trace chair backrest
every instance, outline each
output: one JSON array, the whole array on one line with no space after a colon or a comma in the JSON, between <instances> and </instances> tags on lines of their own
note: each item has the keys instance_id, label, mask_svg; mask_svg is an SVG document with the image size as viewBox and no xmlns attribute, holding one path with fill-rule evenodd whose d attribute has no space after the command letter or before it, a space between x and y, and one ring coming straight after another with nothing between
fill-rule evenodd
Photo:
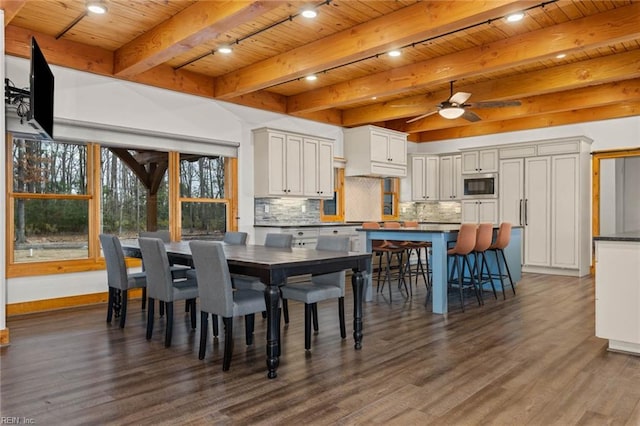
<instances>
[{"instance_id":1,"label":"chair backrest","mask_svg":"<svg viewBox=\"0 0 640 426\"><path fill-rule=\"evenodd\" d=\"M293 241L293 235L286 233L267 233L264 244L266 247L285 248L291 248Z\"/></svg>"},{"instance_id":2,"label":"chair backrest","mask_svg":"<svg viewBox=\"0 0 640 426\"><path fill-rule=\"evenodd\" d=\"M491 245L492 240L493 236L493 223L480 223L477 229L476 240L474 250L482 252L488 249Z\"/></svg>"},{"instance_id":3,"label":"chair backrest","mask_svg":"<svg viewBox=\"0 0 640 426\"><path fill-rule=\"evenodd\" d=\"M168 258L163 241L158 238L145 238L143 237L138 239L142 255L143 261L146 267L147 283L147 296L162 301L169 302L173 301L173 281Z\"/></svg>"},{"instance_id":4,"label":"chair backrest","mask_svg":"<svg viewBox=\"0 0 640 426\"><path fill-rule=\"evenodd\" d=\"M512 228L512 224L508 222L502 222L499 227L497 235L496 240L492 246L494 248L503 249L507 247L510 241L510 237Z\"/></svg>"},{"instance_id":5,"label":"chair backrest","mask_svg":"<svg viewBox=\"0 0 640 426\"><path fill-rule=\"evenodd\" d=\"M457 254L464 255L468 254L474 249L476 241L476 237L477 231L476 232L477 225L470 223L463 223L459 230L455 247L453 248L453 252Z\"/></svg>"},{"instance_id":6,"label":"chair backrest","mask_svg":"<svg viewBox=\"0 0 640 426\"><path fill-rule=\"evenodd\" d=\"M401 224L398 222L384 222L383 227L385 228L396 229L401 227Z\"/></svg>"},{"instance_id":7,"label":"chair backrest","mask_svg":"<svg viewBox=\"0 0 640 426\"><path fill-rule=\"evenodd\" d=\"M317 241L316 250L321 250L343 252L349 251L350 245L350 236L330 235L320 235ZM324 285L339 286L344 292L345 284L345 271L312 276L311 281L315 284Z\"/></svg>"},{"instance_id":8,"label":"chair backrest","mask_svg":"<svg viewBox=\"0 0 640 426\"><path fill-rule=\"evenodd\" d=\"M419 226L419 222L417 221L405 221L404 223L404 227L409 228L416 228Z\"/></svg>"},{"instance_id":9,"label":"chair backrest","mask_svg":"<svg viewBox=\"0 0 640 426\"><path fill-rule=\"evenodd\" d=\"M104 234L100 234L99 237L104 254L107 271L107 282L109 287L116 288L122 290L128 289L128 283L127 270L124 257L124 254L118 237L114 235Z\"/></svg>"},{"instance_id":10,"label":"chair backrest","mask_svg":"<svg viewBox=\"0 0 640 426\"><path fill-rule=\"evenodd\" d=\"M246 245L247 238L248 234L246 232L228 231L225 234L223 241L224 243L232 245Z\"/></svg>"},{"instance_id":11,"label":"chair backrest","mask_svg":"<svg viewBox=\"0 0 640 426\"><path fill-rule=\"evenodd\" d=\"M232 283L230 274L222 243L214 241L191 241L189 245L191 249L193 261L195 267L201 310L210 313L227 317L233 317L233 294Z\"/></svg>"},{"instance_id":12,"label":"chair backrest","mask_svg":"<svg viewBox=\"0 0 640 426\"><path fill-rule=\"evenodd\" d=\"M139 237L148 238L159 238L165 243L171 242L170 233L168 230L160 230L158 231L143 231L139 232Z\"/></svg>"},{"instance_id":13,"label":"chair backrest","mask_svg":"<svg viewBox=\"0 0 640 426\"><path fill-rule=\"evenodd\" d=\"M379 229L380 227L379 223L377 222L365 222L362 224L362 228L365 229Z\"/></svg>"}]
</instances>

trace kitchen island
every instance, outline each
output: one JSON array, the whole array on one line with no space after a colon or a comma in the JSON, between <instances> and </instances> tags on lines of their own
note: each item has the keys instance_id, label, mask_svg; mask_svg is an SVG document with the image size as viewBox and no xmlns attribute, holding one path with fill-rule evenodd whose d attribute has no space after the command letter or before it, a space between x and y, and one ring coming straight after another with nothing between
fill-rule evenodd
<instances>
[{"instance_id":1,"label":"kitchen island","mask_svg":"<svg viewBox=\"0 0 640 426\"><path fill-rule=\"evenodd\" d=\"M360 246L363 251L371 253L373 240L414 241L427 241L432 243L432 255L430 263L432 271L432 308L434 313L443 314L448 313L447 280L447 242L456 240L460 224L422 224L416 228L405 228L391 229L387 228L375 229L357 228L360 235ZM514 283L521 280L521 252L522 228L513 226L509 246L504 250ZM371 301L373 297L371 268L369 269L365 286L365 301ZM492 274L497 274L496 263L490 261L490 268ZM492 256L487 257L491 261ZM498 231L496 226L494 232Z\"/></svg>"},{"instance_id":2,"label":"kitchen island","mask_svg":"<svg viewBox=\"0 0 640 426\"><path fill-rule=\"evenodd\" d=\"M596 253L595 263L596 323L595 329L597 337L609 339L609 350L640 355L640 231L628 232L594 237Z\"/></svg>"}]
</instances>

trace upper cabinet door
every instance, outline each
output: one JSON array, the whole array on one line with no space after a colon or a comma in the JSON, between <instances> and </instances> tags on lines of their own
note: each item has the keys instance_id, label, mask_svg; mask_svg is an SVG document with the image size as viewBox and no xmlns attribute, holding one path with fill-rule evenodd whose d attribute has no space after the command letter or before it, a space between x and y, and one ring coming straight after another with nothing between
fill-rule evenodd
<instances>
[{"instance_id":1,"label":"upper cabinet door","mask_svg":"<svg viewBox=\"0 0 640 426\"><path fill-rule=\"evenodd\" d=\"M268 174L268 193L274 195L286 195L287 184L286 181L286 135L279 133L270 133L268 137L268 163L266 168L265 168Z\"/></svg>"},{"instance_id":2,"label":"upper cabinet door","mask_svg":"<svg viewBox=\"0 0 640 426\"><path fill-rule=\"evenodd\" d=\"M333 143L326 141L320 141L318 145L318 157L317 170L318 182L317 187L319 196L323 198L333 198L334 190L334 186L333 151Z\"/></svg>"},{"instance_id":3,"label":"upper cabinet door","mask_svg":"<svg viewBox=\"0 0 640 426\"><path fill-rule=\"evenodd\" d=\"M462 153L462 174L481 173L493 173L498 171L499 164L498 163L498 149L486 149L488 150L472 151L467 151Z\"/></svg>"},{"instance_id":4,"label":"upper cabinet door","mask_svg":"<svg viewBox=\"0 0 640 426\"><path fill-rule=\"evenodd\" d=\"M371 131L370 135L371 155L371 161L384 162L390 162L389 149L389 135L376 131Z\"/></svg>"},{"instance_id":5,"label":"upper cabinet door","mask_svg":"<svg viewBox=\"0 0 640 426\"><path fill-rule=\"evenodd\" d=\"M411 191L412 189L412 200L417 201L425 201L426 199L425 179L426 173L426 158L423 156L412 156Z\"/></svg>"},{"instance_id":6,"label":"upper cabinet door","mask_svg":"<svg viewBox=\"0 0 640 426\"><path fill-rule=\"evenodd\" d=\"M390 134L388 141L388 150L390 162L395 164L406 165L407 163L407 146L406 137L401 137L394 134Z\"/></svg>"},{"instance_id":7,"label":"upper cabinet door","mask_svg":"<svg viewBox=\"0 0 640 426\"><path fill-rule=\"evenodd\" d=\"M303 176L302 172L303 156L303 141L302 137L295 135L287 135L286 140L286 162L285 166L286 174L286 191L287 195L296 196L303 195Z\"/></svg>"}]
</instances>

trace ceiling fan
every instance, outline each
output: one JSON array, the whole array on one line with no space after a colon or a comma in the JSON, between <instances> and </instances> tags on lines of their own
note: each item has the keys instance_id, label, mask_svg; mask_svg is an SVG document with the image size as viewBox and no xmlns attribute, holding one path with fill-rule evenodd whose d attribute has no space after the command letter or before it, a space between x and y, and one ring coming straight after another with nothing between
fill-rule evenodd
<instances>
[{"instance_id":1,"label":"ceiling fan","mask_svg":"<svg viewBox=\"0 0 640 426\"><path fill-rule=\"evenodd\" d=\"M466 102L470 97L471 93L461 92L453 93L453 80L450 83L450 98L442 102L436 106L437 109L409 120L405 123L411 123L437 113L447 119L455 119L461 117L471 122L476 122L482 120L479 116L473 112L468 110L469 107L476 108L489 108L513 106L521 106L520 100L508 101L494 101L467 103Z\"/></svg>"}]
</instances>

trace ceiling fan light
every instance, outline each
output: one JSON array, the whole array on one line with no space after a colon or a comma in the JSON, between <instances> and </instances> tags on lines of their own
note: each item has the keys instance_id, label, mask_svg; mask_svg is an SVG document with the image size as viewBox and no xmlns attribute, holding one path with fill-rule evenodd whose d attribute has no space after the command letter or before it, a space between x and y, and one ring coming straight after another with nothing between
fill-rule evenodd
<instances>
[{"instance_id":1,"label":"ceiling fan light","mask_svg":"<svg viewBox=\"0 0 640 426\"><path fill-rule=\"evenodd\" d=\"M106 13L108 9L106 5L103 1L97 0L95 1L89 1L86 3L86 7L89 12L96 14L102 14Z\"/></svg>"},{"instance_id":2,"label":"ceiling fan light","mask_svg":"<svg viewBox=\"0 0 640 426\"><path fill-rule=\"evenodd\" d=\"M448 107L442 108L438 111L441 116L447 119L455 119L461 117L464 113L464 109L460 107L454 106L450 106L452 107Z\"/></svg>"}]
</instances>

